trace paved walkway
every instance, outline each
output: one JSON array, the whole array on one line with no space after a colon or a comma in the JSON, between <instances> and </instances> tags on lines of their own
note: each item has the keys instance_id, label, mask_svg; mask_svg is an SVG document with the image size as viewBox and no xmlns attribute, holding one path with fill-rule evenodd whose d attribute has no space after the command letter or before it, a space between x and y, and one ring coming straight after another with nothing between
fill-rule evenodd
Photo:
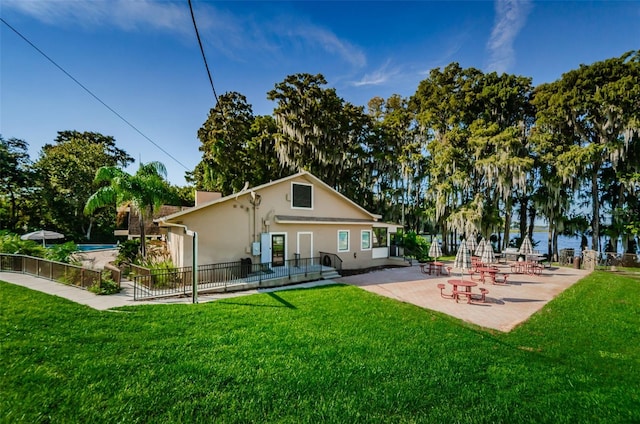
<instances>
[{"instance_id":1,"label":"paved walkway","mask_svg":"<svg viewBox=\"0 0 640 424\"><path fill-rule=\"evenodd\" d=\"M111 295L97 295L87 290L36 277L26 274L6 272L0 272L0 280L52 295L62 297L77 303L86 305L98 310L105 310L117 307L128 306L135 306L147 304L192 304L192 297L166 297L143 301L134 301L133 286L131 282L125 281L121 282L122 292ZM281 287L250 290L238 292L198 294L198 303L205 303L216 300L289 289L306 288L336 283L330 279Z\"/></svg>"},{"instance_id":2,"label":"paved walkway","mask_svg":"<svg viewBox=\"0 0 640 424\"><path fill-rule=\"evenodd\" d=\"M489 290L486 303L475 302L471 304L442 298L436 284L445 283L447 291L451 292L451 286L446 283L447 279L457 278L455 272L453 276L432 276L421 273L419 265L409 267L388 269L331 280L325 280L276 288L227 293L200 294L198 299L199 303L203 303L222 299L272 291L312 287L336 283L350 284L374 293L429 309L441 312L481 326L507 332L528 318L561 292L588 274L588 271L565 268L544 269L542 276L510 274L508 286L478 283ZM140 301L133 301L133 287L130 282L122 282L123 290L117 294L105 296L99 296L85 290L24 274L0 272L0 280L15 284L60 297L101 310L124 306L135 306L145 304L184 304L193 302L190 297L177 297ZM478 293L478 287L473 290ZM509 272L505 266L504 271Z\"/></svg>"}]
</instances>

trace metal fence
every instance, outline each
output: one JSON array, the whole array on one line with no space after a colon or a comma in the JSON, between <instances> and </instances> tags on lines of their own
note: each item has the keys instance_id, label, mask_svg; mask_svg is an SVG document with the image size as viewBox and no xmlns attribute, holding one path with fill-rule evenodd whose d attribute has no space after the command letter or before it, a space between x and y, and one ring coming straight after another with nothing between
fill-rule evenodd
<instances>
[{"instance_id":1,"label":"metal fence","mask_svg":"<svg viewBox=\"0 0 640 424\"><path fill-rule=\"evenodd\" d=\"M87 289L86 288L102 284L102 272L64 263L51 261L40 258L22 255L17 255L0 253L0 271L14 272L32 275L38 277L47 279L61 283Z\"/></svg>"},{"instance_id":2,"label":"metal fence","mask_svg":"<svg viewBox=\"0 0 640 424\"><path fill-rule=\"evenodd\" d=\"M270 262L253 264L249 258L233 262L202 265L198 266L197 283L197 292L218 289L224 291L230 288L244 285L261 287L266 280L275 285L284 285L288 283L294 278L298 281L321 278L323 274L333 270L341 269L341 261L336 260L337 256L330 258L328 266L321 262L324 256L312 258L301 258L297 256L293 259L275 264ZM133 277L134 287L134 300L138 300L164 296L189 295L193 292L192 267L152 270Z\"/></svg>"}]
</instances>

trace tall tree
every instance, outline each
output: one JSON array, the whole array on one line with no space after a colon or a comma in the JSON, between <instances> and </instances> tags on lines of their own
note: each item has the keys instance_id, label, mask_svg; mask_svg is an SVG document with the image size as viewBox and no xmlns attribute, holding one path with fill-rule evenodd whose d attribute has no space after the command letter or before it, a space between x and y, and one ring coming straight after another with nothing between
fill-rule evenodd
<instances>
[{"instance_id":1,"label":"tall tree","mask_svg":"<svg viewBox=\"0 0 640 424\"><path fill-rule=\"evenodd\" d=\"M363 167L367 149L364 148L371 131L371 120L364 112L363 108L355 106L338 97L335 90L322 87L328 83L322 75L297 74L288 76L284 81L276 84L274 89L267 94L268 99L278 102L274 111L274 117L281 131L276 140L276 150L281 163L285 166L296 170L305 169L313 173L333 187L345 193L360 193L368 191L369 171Z\"/></svg>"},{"instance_id":2,"label":"tall tree","mask_svg":"<svg viewBox=\"0 0 640 424\"><path fill-rule=\"evenodd\" d=\"M218 104L210 110L208 118L198 132L198 137L201 142L202 159L190 177L200 189L222 192L227 195L240 190L246 182L256 185L281 177L286 171L279 163L274 149L275 137L277 130L275 123L271 117L254 117L251 106L247 102L246 97L236 91L220 95Z\"/></svg>"},{"instance_id":3,"label":"tall tree","mask_svg":"<svg viewBox=\"0 0 640 424\"><path fill-rule=\"evenodd\" d=\"M532 91L531 79L507 74L484 74L479 83L481 87L477 100L480 108L479 114L470 127L470 146L473 150L475 168L482 185L475 189L483 194L484 200L482 227L481 232L487 235L493 231L501 220L500 216L501 202L504 206L504 243L502 247L506 247L509 240L512 210L515 199L521 201L521 211L527 212L534 184L534 161L528 145L528 137L534 118L533 108L530 102ZM524 234L527 228L534 231L525 214L520 219L520 234Z\"/></svg>"},{"instance_id":4,"label":"tall tree","mask_svg":"<svg viewBox=\"0 0 640 424\"><path fill-rule=\"evenodd\" d=\"M478 101L482 72L473 68L463 69L455 62L442 69L433 69L425 80L421 81L416 92L411 99L411 107L415 112L420 131L426 141L426 148L431 160L428 196L434 204L436 222L441 234L445 235L443 240L445 251L453 240L453 235L457 232L469 235L480 229L482 220L484 203L474 190L480 180L476 177L472 159L473 155L469 148L470 126L479 115L480 109ZM448 241L446 235L450 235Z\"/></svg>"},{"instance_id":5,"label":"tall tree","mask_svg":"<svg viewBox=\"0 0 640 424\"><path fill-rule=\"evenodd\" d=\"M140 220L141 256L146 258L146 224L164 203L177 203L174 192L166 180L166 169L161 162L151 162L146 164L141 164L135 175L131 175L116 167L102 167L97 170L94 180L96 184L109 183L101 187L87 199L84 209L85 214L89 215L98 209L107 206L120 206L128 203L140 213Z\"/></svg>"},{"instance_id":6,"label":"tall tree","mask_svg":"<svg viewBox=\"0 0 640 424\"><path fill-rule=\"evenodd\" d=\"M96 216L87 217L83 213L84 206L88 198L98 187L93 181L97 170L104 166L126 166L134 160L123 150L116 148L115 138L92 132L63 131L59 132L54 144L46 144L42 149L34 167L39 176L41 191L42 216L40 218L40 226L50 226L62 232L68 237L78 241L90 239L94 222L96 222L101 238L113 238L115 209L104 212Z\"/></svg>"},{"instance_id":7,"label":"tall tree","mask_svg":"<svg viewBox=\"0 0 640 424\"><path fill-rule=\"evenodd\" d=\"M588 65L581 65L578 69L565 73L560 80L537 88L543 95L536 96L535 103L538 109L537 121L548 126L560 127L564 125L570 127L574 134L576 143L565 153L557 157L563 178L568 180L577 176L583 177L590 190L592 214L591 219L593 250L599 250L601 200L600 173L608 162L614 167L625 160L630 143L637 137L639 131L640 91L640 51L626 53L618 58L614 58Z\"/></svg>"},{"instance_id":8,"label":"tall tree","mask_svg":"<svg viewBox=\"0 0 640 424\"><path fill-rule=\"evenodd\" d=\"M29 218L19 211L24 212L29 194L33 192L34 174L31 168L32 163L28 153L28 143L23 140L12 138L6 140L0 135L0 228L13 230L17 230L21 223L18 221L22 220L22 224L26 224Z\"/></svg>"}]
</instances>

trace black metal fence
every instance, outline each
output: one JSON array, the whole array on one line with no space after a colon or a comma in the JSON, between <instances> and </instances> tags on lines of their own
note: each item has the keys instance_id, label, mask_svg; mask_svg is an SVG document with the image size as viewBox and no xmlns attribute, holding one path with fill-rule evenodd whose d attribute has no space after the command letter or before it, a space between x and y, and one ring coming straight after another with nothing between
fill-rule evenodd
<instances>
[{"instance_id":1,"label":"black metal fence","mask_svg":"<svg viewBox=\"0 0 640 424\"><path fill-rule=\"evenodd\" d=\"M246 285L252 285L262 286L265 281L270 280L275 283L278 279L284 285L295 277L299 282L305 278L313 279L321 278L324 273L338 269L333 262L328 266L321 262L323 257L307 258L296 257L276 266L272 263L261 263L253 264L249 258L233 262L202 265L198 265L197 286L198 291L219 289L224 291L235 286ZM151 269L143 274L133 277L134 287L134 300L138 300L171 295L192 295L193 289L193 280L192 267L177 268L157 270ZM335 264L341 267L341 261Z\"/></svg>"},{"instance_id":2,"label":"black metal fence","mask_svg":"<svg viewBox=\"0 0 640 424\"><path fill-rule=\"evenodd\" d=\"M69 264L51 261L40 258L22 255L17 255L0 253L0 271L14 272L32 275L38 277L47 279L61 283L87 289L88 288L96 285L100 286L102 282L102 275L101 271L93 270Z\"/></svg>"}]
</instances>

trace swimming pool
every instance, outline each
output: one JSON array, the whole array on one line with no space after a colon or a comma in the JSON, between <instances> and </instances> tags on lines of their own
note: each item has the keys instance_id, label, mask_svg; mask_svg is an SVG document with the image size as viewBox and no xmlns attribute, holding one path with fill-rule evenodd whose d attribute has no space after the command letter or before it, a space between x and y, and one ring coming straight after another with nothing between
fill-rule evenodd
<instances>
[{"instance_id":1,"label":"swimming pool","mask_svg":"<svg viewBox=\"0 0 640 424\"><path fill-rule=\"evenodd\" d=\"M116 244L80 244L78 245L77 246L79 251L88 251L103 250L114 249L118 247L118 245Z\"/></svg>"}]
</instances>

